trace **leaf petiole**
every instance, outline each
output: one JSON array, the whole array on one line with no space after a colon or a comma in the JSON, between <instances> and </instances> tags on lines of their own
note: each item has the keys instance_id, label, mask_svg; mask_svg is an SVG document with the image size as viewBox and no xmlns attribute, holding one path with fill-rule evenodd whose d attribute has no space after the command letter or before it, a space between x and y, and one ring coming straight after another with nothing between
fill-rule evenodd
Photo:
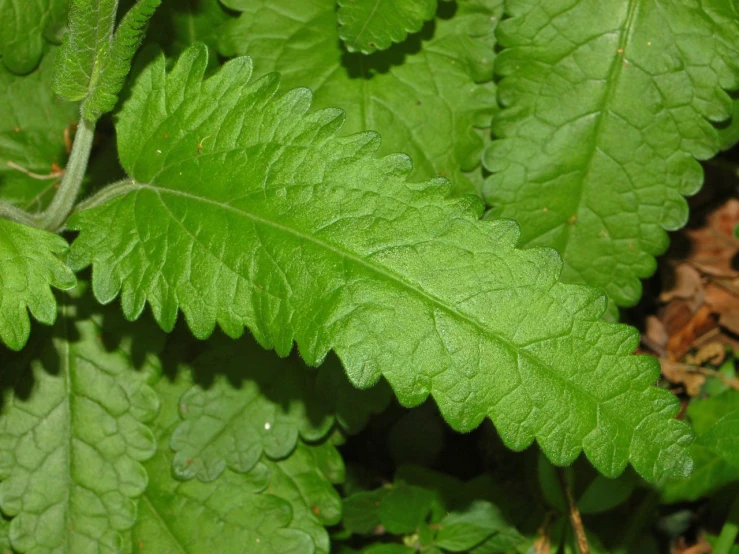
<instances>
[{"instance_id":1,"label":"leaf petiole","mask_svg":"<svg viewBox=\"0 0 739 554\"><path fill-rule=\"evenodd\" d=\"M95 124L82 118L77 128L71 153L60 186L48 208L38 216L39 226L51 231L57 231L62 227L75 205L87 167L93 143Z\"/></svg>"},{"instance_id":2,"label":"leaf petiole","mask_svg":"<svg viewBox=\"0 0 739 554\"><path fill-rule=\"evenodd\" d=\"M23 210L6 202L0 202L0 217L28 225L33 227L37 227L37 222L34 216Z\"/></svg>"}]
</instances>

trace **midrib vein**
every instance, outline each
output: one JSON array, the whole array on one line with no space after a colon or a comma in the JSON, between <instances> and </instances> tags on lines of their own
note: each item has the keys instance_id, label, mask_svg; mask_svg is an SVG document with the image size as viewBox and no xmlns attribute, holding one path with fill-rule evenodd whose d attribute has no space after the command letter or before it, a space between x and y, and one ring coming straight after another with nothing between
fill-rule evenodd
<instances>
[{"instance_id":1,"label":"midrib vein","mask_svg":"<svg viewBox=\"0 0 739 554\"><path fill-rule=\"evenodd\" d=\"M370 22L374 17L377 11L382 0L376 0L376 2L367 18L362 27L358 33L356 39L358 43L360 38L367 28Z\"/></svg>"},{"instance_id":2,"label":"midrib vein","mask_svg":"<svg viewBox=\"0 0 739 554\"><path fill-rule=\"evenodd\" d=\"M575 214L579 219L582 208L582 201L585 189L589 181L589 177L592 171L595 155L599 148L601 134L603 133L604 123L615 94L626 59L626 50L639 9L641 0L629 0L629 7L615 56L608 73L611 77L608 82L599 113L593 139L593 146L590 151L580 183L580 187L577 187L576 208ZM566 220L560 224L565 226L564 245L562 249L562 257L566 265L568 258L567 254L573 229L577 222L570 224Z\"/></svg>"},{"instance_id":3,"label":"midrib vein","mask_svg":"<svg viewBox=\"0 0 739 554\"><path fill-rule=\"evenodd\" d=\"M66 436L65 441L67 448L67 459L68 481L66 489L65 527L68 531L74 529L74 522L72 518L71 493L74 481L73 474L73 448L72 444L73 438L72 394L73 385L71 374L71 350L69 326L70 322L69 305L65 303L60 308L58 318L62 319L63 336L61 340L61 356L62 372L64 376L65 390L65 401L66 423L64 432ZM66 551L72 553L71 539L72 533L68 532L66 536Z\"/></svg>"}]
</instances>

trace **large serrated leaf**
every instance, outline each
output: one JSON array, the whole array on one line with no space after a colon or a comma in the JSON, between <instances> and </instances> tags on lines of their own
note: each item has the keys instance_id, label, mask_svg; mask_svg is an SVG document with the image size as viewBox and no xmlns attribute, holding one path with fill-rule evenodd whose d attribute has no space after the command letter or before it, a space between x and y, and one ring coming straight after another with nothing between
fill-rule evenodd
<instances>
[{"instance_id":1,"label":"large serrated leaf","mask_svg":"<svg viewBox=\"0 0 739 554\"><path fill-rule=\"evenodd\" d=\"M337 422L345 425L347 420L362 423L374 412L378 412L386 406L390 398L384 382L368 391L359 391L351 386L343 375L343 370L333 357L317 370L307 367L297 357L279 358L272 352L266 351L250 339L237 341L215 341L211 348L194 363L197 376L215 376L213 384L197 385L184 393L179 403L179 411L183 421L175 428L169 444L176 453L173 464L175 473L179 479L197 478L203 481L211 481L221 475L226 468L243 473L251 470L259 461L263 454L272 459L284 459L294 450L300 437L309 442L315 442L325 438Z\"/></svg>"},{"instance_id":2,"label":"large serrated leaf","mask_svg":"<svg viewBox=\"0 0 739 554\"><path fill-rule=\"evenodd\" d=\"M502 11L501 0L470 0L460 3L455 12L452 4L442 3L436 20L415 37L386 51L369 56L347 53L341 47L337 29L334 0L306 0L297 4L291 0L253 0L238 2L228 4L243 11L239 18L224 25L219 46L222 53L248 55L258 61L256 77L278 70L285 89L305 86L314 91L316 108L337 107L347 111L346 134L370 130L382 131L384 140L379 154L403 152L411 156L415 165L412 176L417 179L427 179L440 175L450 178L457 192L477 192L482 185L479 173L484 140L476 131L476 127L489 127L496 108L495 86L492 81L496 22Z\"/></svg>"},{"instance_id":3,"label":"large serrated leaf","mask_svg":"<svg viewBox=\"0 0 739 554\"><path fill-rule=\"evenodd\" d=\"M630 354L639 342L635 329L603 322L604 299L593 289L557 283L562 261L551 249L517 249L518 231L512 222L479 220L482 208L478 198L446 199L449 188L442 179L421 184L405 182L412 165L406 156L373 157L380 141L372 132L337 139L343 118L336 109L309 113L311 92L299 88L275 100L276 76L248 85L251 63L245 58L233 60L203 82L208 50L202 46L188 49L168 75L162 56L143 72L121 113L118 127L121 162L133 179L109 190L99 205L78 213L68 224L81 232L71 248L70 261L77 268L93 265L93 289L100 302L109 303L119 294L127 318L139 317L147 301L162 328L172 329L180 307L196 337L208 337L217 323L229 336L240 336L246 325L262 345L286 356L296 341L307 364L318 365L333 348L356 387L368 387L384 375L403 405L416 405L432 394L446 420L457 430L471 430L489 415L508 446L520 450L536 439L554 463L571 463L583 449L596 467L607 475L618 475L629 462L650 481L690 471L688 426L673 419L679 404L669 392L652 387L659 373L655 359Z\"/></svg>"},{"instance_id":4,"label":"large serrated leaf","mask_svg":"<svg viewBox=\"0 0 739 554\"><path fill-rule=\"evenodd\" d=\"M227 470L216 482L205 484L195 481L183 483L174 480L171 474L171 453L167 447L169 435L178 422L177 408L178 400L193 384L181 373L174 381L161 380L156 388L164 403L156 425L160 447L156 456L145 465L151 481L140 505L139 518L133 533L134 545L144 552L200 554L204 552L223 553L239 550L251 554L329 554L329 538L323 526L336 523L340 516L341 501L331 483L343 481L343 462L330 443L312 447L301 443L289 457L279 462L264 461L245 474L238 474Z\"/></svg>"},{"instance_id":5,"label":"large serrated leaf","mask_svg":"<svg viewBox=\"0 0 739 554\"><path fill-rule=\"evenodd\" d=\"M498 55L496 70L502 77L498 94L504 108L497 116L492 130L501 139L493 142L486 155L486 165L494 174L486 184L486 195L495 215L516 220L522 227L522 245L555 247L564 258L563 281L602 287L616 306L634 305L642 293L639 279L649 276L656 267L654 256L663 252L669 243L666 231L684 226L689 211L683 195L695 194L703 182L699 160L710 158L719 150L718 132L710 123L728 118L732 102L723 89L739 89L739 17L734 0L707 0L696 4L679 0L558 0L547 2L546 10L531 0L515 0L505 4L510 17L500 24L498 38L505 49Z\"/></svg>"},{"instance_id":6,"label":"large serrated leaf","mask_svg":"<svg viewBox=\"0 0 739 554\"><path fill-rule=\"evenodd\" d=\"M83 101L82 115L86 120L95 121L103 114L114 109L126 77L130 70L132 59L141 42L149 20L162 0L138 0L124 16L114 33L118 4L118 0L71 0L69 31L64 37L61 54L58 59L54 84L54 91L66 100Z\"/></svg>"},{"instance_id":7,"label":"large serrated leaf","mask_svg":"<svg viewBox=\"0 0 739 554\"><path fill-rule=\"evenodd\" d=\"M91 313L82 302L66 298L60 309L60 317L54 329L37 338L20 354L2 353L0 381L2 400L0 411L0 509L12 518L9 535L14 551L31 554L109 554L122 552L126 531L133 526L136 516L135 498L146 489L147 477L140 463L154 454L155 442L151 432L144 424L157 414L158 400L145 381L156 366L156 357L146 355L134 362L136 334L132 336L130 326L111 325L120 315ZM151 345L152 329L139 323L138 328L149 335L143 340ZM110 350L104 339L107 331L114 331Z\"/></svg>"},{"instance_id":8,"label":"large serrated leaf","mask_svg":"<svg viewBox=\"0 0 739 554\"><path fill-rule=\"evenodd\" d=\"M0 0L0 54L4 66L14 73L24 74L33 70L41 58L44 50L44 35L52 35L48 38L54 38L55 28L61 27L67 11L67 0Z\"/></svg>"},{"instance_id":9,"label":"large serrated leaf","mask_svg":"<svg viewBox=\"0 0 739 554\"><path fill-rule=\"evenodd\" d=\"M3 123L0 129L0 198L28 211L38 212L45 208L52 197L61 178L60 168L64 167L66 160L64 132L79 118L79 104L63 102L56 98L51 88L54 61L58 48L53 48L43 59L37 70L26 76L17 76L0 65L0 119ZM30 177L24 170L36 175Z\"/></svg>"},{"instance_id":10,"label":"large serrated leaf","mask_svg":"<svg viewBox=\"0 0 739 554\"><path fill-rule=\"evenodd\" d=\"M75 275L58 257L67 252L68 244L63 238L51 233L8 220L0 218L0 340L13 350L20 350L27 341L30 331L29 311L39 321L50 326L56 320L57 312L56 301L50 287L66 290L73 288L76 282Z\"/></svg>"},{"instance_id":11,"label":"large serrated leaf","mask_svg":"<svg viewBox=\"0 0 739 554\"><path fill-rule=\"evenodd\" d=\"M433 18L437 7L437 0L337 0L338 10L339 34L350 52L360 51L367 55L379 49L387 49L391 44L403 41L410 32L418 32L425 22Z\"/></svg>"}]
</instances>

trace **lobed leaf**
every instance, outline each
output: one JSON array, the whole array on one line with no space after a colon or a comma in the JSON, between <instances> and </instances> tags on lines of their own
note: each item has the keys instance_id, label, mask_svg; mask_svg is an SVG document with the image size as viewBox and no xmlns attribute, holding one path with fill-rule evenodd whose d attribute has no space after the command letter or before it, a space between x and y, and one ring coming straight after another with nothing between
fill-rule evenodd
<instances>
[{"instance_id":1,"label":"lobed leaf","mask_svg":"<svg viewBox=\"0 0 739 554\"><path fill-rule=\"evenodd\" d=\"M77 270L92 264L95 297L107 304L120 294L123 311L130 320L140 316L147 301L163 329L173 328L179 308L196 337L209 337L216 324L234 338L247 326L261 345L287 356L295 340L308 365L318 365L332 349L338 354L353 384L363 389L385 377L403 405L413 406L433 395L445 419L458 431L471 430L489 415L508 447L522 450L535 439L556 464L570 464L582 450L603 474L618 475L629 462L649 481L690 472L689 428L673 418L679 405L670 393L652 386L659 373L655 359L631 355L639 340L635 330L601 321L605 301L595 290L557 282L562 262L551 249L517 249L518 230L510 221L480 221L482 207L475 197L449 200L446 182L407 183L411 164L406 156L374 157L380 141L373 133L337 138L344 117L335 109L309 113L311 92L299 88L275 100L276 76L248 85L251 63L246 57L233 60L204 82L208 51L201 45L187 50L168 75L162 56L142 73L118 121L119 157L132 180L108 190L98 205L74 215L68 226L81 232L71 248L70 262Z\"/></svg>"},{"instance_id":2,"label":"lobed leaf","mask_svg":"<svg viewBox=\"0 0 739 554\"><path fill-rule=\"evenodd\" d=\"M331 483L343 481L343 463L335 449L328 444L310 446L300 443L290 457L277 462L266 460L242 475L227 470L216 482L205 484L198 481L178 482L172 478L170 453L166 445L171 431L178 423L177 405L179 397L193 385L182 373L172 382L162 379L155 388L162 399L163 408L155 426L160 447L155 457L146 464L150 483L141 503L138 521L133 531L134 544L144 551L193 553L233 551L234 545L251 554L283 553L287 554L320 553L329 554L329 538L323 526L338 522L341 502Z\"/></svg>"},{"instance_id":3,"label":"lobed leaf","mask_svg":"<svg viewBox=\"0 0 739 554\"><path fill-rule=\"evenodd\" d=\"M117 346L109 350L102 340L110 317L89 312L80 302L66 298L55 327L19 354L2 353L2 406L0 410L0 509L11 518L9 536L14 552L44 554L118 553L122 551L126 531L132 527L136 518L136 497L143 493L148 481L140 462L153 455L155 444L152 434L144 424L156 415L158 404L156 396L146 383L148 376L156 367L156 357L146 355L139 364L133 358L133 339L116 329Z\"/></svg>"},{"instance_id":4,"label":"lobed leaf","mask_svg":"<svg viewBox=\"0 0 739 554\"><path fill-rule=\"evenodd\" d=\"M176 453L173 464L175 475L183 481L195 477L205 482L215 480L227 468L240 473L248 472L265 456L271 459L285 459L296 447L299 437L310 443L325 439L336 423L360 422L350 430L357 432L373 412L382 410L390 399L387 387L379 386L367 391L357 391L348 382L334 357L315 371L307 367L296 357L282 359L260 347L253 340L229 341L216 341L194 364L196 375L215 376L211 385L196 385L183 394L178 405L182 420L172 433L170 446Z\"/></svg>"},{"instance_id":5,"label":"lobed leaf","mask_svg":"<svg viewBox=\"0 0 739 554\"><path fill-rule=\"evenodd\" d=\"M389 2L382 0L337 0L338 10L339 35L350 52L360 51L366 55L378 50L385 50L393 43L403 42L409 33L414 33L420 30L425 22L433 19L437 6L437 0L398 0Z\"/></svg>"},{"instance_id":6,"label":"lobed leaf","mask_svg":"<svg viewBox=\"0 0 739 554\"><path fill-rule=\"evenodd\" d=\"M56 30L62 27L67 13L67 0L24 0L20 2L16 0L0 0L0 55L4 67L16 74L24 74L33 70L37 65L42 57L45 46L44 38L54 39Z\"/></svg>"},{"instance_id":7,"label":"lobed leaf","mask_svg":"<svg viewBox=\"0 0 739 554\"><path fill-rule=\"evenodd\" d=\"M663 252L669 243L665 230L674 230L685 225L689 211L683 195L693 194L702 186L702 170L696 159L707 159L719 152L719 136L712 124L730 116L731 100L723 89L739 89L739 16L733 0L708 0L699 3L665 0L652 2L609 0L559 0L548 2L545 10L531 0L515 0L505 5L510 17L500 24L498 36L504 50L498 55L499 97L504 109L497 115L492 129L497 138L486 152L485 165L493 173L484 189L495 216L514 219L522 226L522 246L549 246L557 249L564 259L563 281L602 287L616 307L634 305L641 295L640 279L652 274L656 266L654 256Z\"/></svg>"},{"instance_id":8,"label":"lobed leaf","mask_svg":"<svg viewBox=\"0 0 739 554\"><path fill-rule=\"evenodd\" d=\"M224 25L219 48L224 55L247 54L258 60L257 77L277 70L281 75L282 85L287 89L305 86L314 91L316 108L338 107L348 113L344 134L377 129L383 129L383 143L377 152L383 154L406 152L414 161L413 179L427 179L441 175L449 178L459 193L477 192L482 186L480 168L484 139L477 127L489 128L496 105L493 72L495 24L502 11L501 0L468 0L458 4L442 3L437 19L416 36L390 50L372 55L348 54L341 48L337 29L334 0L308 0L298 3L288 0L262 0L239 2L230 1L227 5L242 11L240 17Z\"/></svg>"},{"instance_id":9,"label":"lobed leaf","mask_svg":"<svg viewBox=\"0 0 739 554\"><path fill-rule=\"evenodd\" d=\"M50 287L68 291L75 286L76 280L71 270L58 258L68 250L68 244L62 237L12 221L0 218L0 340L13 350L20 350L25 345L30 333L29 311L39 322L49 325L55 323L57 312L56 301Z\"/></svg>"},{"instance_id":10,"label":"lobed leaf","mask_svg":"<svg viewBox=\"0 0 739 554\"><path fill-rule=\"evenodd\" d=\"M59 169L65 166L66 158L64 133L79 116L79 105L75 103L61 102L54 95L51 88L54 62L58 49L52 48L34 72L26 76L17 76L0 65L0 121L4 122L0 130L0 198L29 211L38 212L44 209L55 193L55 186L61 179ZM44 179L35 178L26 174L19 167L37 175L52 177Z\"/></svg>"},{"instance_id":11,"label":"lobed leaf","mask_svg":"<svg viewBox=\"0 0 739 554\"><path fill-rule=\"evenodd\" d=\"M112 110L116 104L125 80L130 70L132 59L143 38L147 23L162 0L138 0L124 16L114 34L118 4L117 0L71 0L69 23L70 30L64 37L61 54L58 59L53 90L60 96L68 100L83 101L82 117L90 121L96 121L102 114Z\"/></svg>"}]
</instances>

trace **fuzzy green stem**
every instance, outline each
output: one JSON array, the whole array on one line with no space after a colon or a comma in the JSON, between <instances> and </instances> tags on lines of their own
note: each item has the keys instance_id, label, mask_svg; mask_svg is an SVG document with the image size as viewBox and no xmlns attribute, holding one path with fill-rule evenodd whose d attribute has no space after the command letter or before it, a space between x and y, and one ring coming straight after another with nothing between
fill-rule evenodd
<instances>
[{"instance_id":1,"label":"fuzzy green stem","mask_svg":"<svg viewBox=\"0 0 739 554\"><path fill-rule=\"evenodd\" d=\"M93 143L95 124L82 118L77 128L71 153L59 189L48 207L39 217L40 226L51 231L56 231L63 227L65 222L75 205L87 167Z\"/></svg>"},{"instance_id":2,"label":"fuzzy green stem","mask_svg":"<svg viewBox=\"0 0 739 554\"><path fill-rule=\"evenodd\" d=\"M37 223L33 215L17 207L5 202L0 202L0 217L21 223L31 226L36 226Z\"/></svg>"},{"instance_id":3,"label":"fuzzy green stem","mask_svg":"<svg viewBox=\"0 0 739 554\"><path fill-rule=\"evenodd\" d=\"M737 495L732 504L725 522L713 550L714 554L729 554L736 541L737 535L739 535L739 495Z\"/></svg>"}]
</instances>

